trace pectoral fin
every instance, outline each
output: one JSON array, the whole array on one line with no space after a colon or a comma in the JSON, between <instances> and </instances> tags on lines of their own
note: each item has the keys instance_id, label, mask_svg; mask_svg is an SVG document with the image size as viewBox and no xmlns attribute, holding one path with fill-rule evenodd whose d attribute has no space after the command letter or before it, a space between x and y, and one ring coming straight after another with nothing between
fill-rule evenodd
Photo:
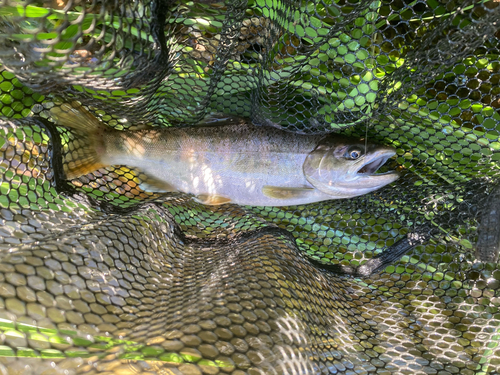
<instances>
[{"instance_id":1,"label":"pectoral fin","mask_svg":"<svg viewBox=\"0 0 500 375\"><path fill-rule=\"evenodd\" d=\"M141 181L138 187L142 190L147 192L156 193L162 193L173 192L178 191L174 186L164 181L152 176L142 173L138 176Z\"/></svg>"},{"instance_id":2,"label":"pectoral fin","mask_svg":"<svg viewBox=\"0 0 500 375\"><path fill-rule=\"evenodd\" d=\"M265 196L276 199L288 199L305 197L311 193L315 188L303 187L297 188L289 187L267 186L262 187L262 191Z\"/></svg>"},{"instance_id":3,"label":"pectoral fin","mask_svg":"<svg viewBox=\"0 0 500 375\"><path fill-rule=\"evenodd\" d=\"M223 204L228 203L232 200L229 198L217 195L202 194L195 196L194 200L198 202L199 203L206 205L219 205Z\"/></svg>"}]
</instances>

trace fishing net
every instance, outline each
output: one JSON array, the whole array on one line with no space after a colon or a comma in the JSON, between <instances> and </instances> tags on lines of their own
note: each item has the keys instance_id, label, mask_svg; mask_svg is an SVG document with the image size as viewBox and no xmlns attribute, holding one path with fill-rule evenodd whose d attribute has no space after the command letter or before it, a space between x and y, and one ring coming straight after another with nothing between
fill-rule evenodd
<instances>
[{"instance_id":1,"label":"fishing net","mask_svg":"<svg viewBox=\"0 0 500 375\"><path fill-rule=\"evenodd\" d=\"M500 370L500 270L497 263L500 244L500 139L499 3L495 1L388 0L380 1L340 0L293 1L285 0L210 1L3 0L0 5L0 374L498 374ZM400 180L367 196L292 207L203 206L184 194L153 194L140 189L141 173L126 166L106 167L69 181L64 176L68 163L85 163L85 136L60 126L52 120L49 109L77 99L109 127L121 130L141 126L195 126L215 113L247 117L257 126L275 126L291 132L316 134L334 132L364 136L371 142L394 146L398 153L382 170L398 169Z\"/></svg>"}]
</instances>

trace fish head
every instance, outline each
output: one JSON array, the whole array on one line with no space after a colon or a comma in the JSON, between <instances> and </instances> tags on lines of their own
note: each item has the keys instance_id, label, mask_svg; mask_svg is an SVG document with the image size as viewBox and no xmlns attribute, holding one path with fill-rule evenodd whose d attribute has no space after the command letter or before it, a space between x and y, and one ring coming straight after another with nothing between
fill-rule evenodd
<instances>
[{"instance_id":1,"label":"fish head","mask_svg":"<svg viewBox=\"0 0 500 375\"><path fill-rule=\"evenodd\" d=\"M400 176L395 170L384 173L375 173L387 160L396 154L395 148L371 143L365 144L364 140L333 134L322 139L314 150L308 154L303 165L303 172L308 182L320 191L333 197L331 199L349 198L369 193L397 180Z\"/></svg>"}]
</instances>

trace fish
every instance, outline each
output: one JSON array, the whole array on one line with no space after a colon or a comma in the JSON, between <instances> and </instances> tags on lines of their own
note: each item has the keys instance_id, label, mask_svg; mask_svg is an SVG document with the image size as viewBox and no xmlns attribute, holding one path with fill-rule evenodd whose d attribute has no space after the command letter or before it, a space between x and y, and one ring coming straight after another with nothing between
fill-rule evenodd
<instances>
[{"instance_id":1,"label":"fish","mask_svg":"<svg viewBox=\"0 0 500 375\"><path fill-rule=\"evenodd\" d=\"M81 153L84 162L73 161L65 166L66 179L71 180L106 166L120 165L140 171L142 182L139 186L142 190L155 193L180 192L191 194L194 200L205 205L218 205L228 203L253 206L287 206L302 205L334 199L345 199L367 194L395 181L400 177L396 171L375 173L387 160L397 153L393 147L371 143L365 144L365 140L338 134L320 135L298 134L271 127L256 126L246 119L217 122L204 126L157 128L153 127L130 130L117 130L107 126L74 100L51 109L51 116L57 125L75 130L87 139L87 145Z\"/></svg>"}]
</instances>

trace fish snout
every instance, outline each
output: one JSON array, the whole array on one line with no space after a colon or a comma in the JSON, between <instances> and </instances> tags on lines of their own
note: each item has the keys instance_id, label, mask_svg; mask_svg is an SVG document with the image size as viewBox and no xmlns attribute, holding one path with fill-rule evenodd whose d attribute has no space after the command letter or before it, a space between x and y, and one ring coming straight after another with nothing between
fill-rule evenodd
<instances>
[{"instance_id":1,"label":"fish snout","mask_svg":"<svg viewBox=\"0 0 500 375\"><path fill-rule=\"evenodd\" d=\"M395 155L396 151L394 148L386 146L378 146L367 153L357 160L346 160L332 159L331 153L326 152L321 155L313 152L307 157L303 167L304 174L309 183L319 190L326 194L331 195L332 199L347 198L363 195L369 193L395 181L399 178L399 174L395 171L391 171L383 173L376 173L382 165L386 163L388 159Z\"/></svg>"},{"instance_id":2,"label":"fish snout","mask_svg":"<svg viewBox=\"0 0 500 375\"><path fill-rule=\"evenodd\" d=\"M361 174L373 174L393 156L397 153L394 148L388 147L381 147L376 150L365 155L363 159L361 164L356 172L356 173Z\"/></svg>"}]
</instances>

